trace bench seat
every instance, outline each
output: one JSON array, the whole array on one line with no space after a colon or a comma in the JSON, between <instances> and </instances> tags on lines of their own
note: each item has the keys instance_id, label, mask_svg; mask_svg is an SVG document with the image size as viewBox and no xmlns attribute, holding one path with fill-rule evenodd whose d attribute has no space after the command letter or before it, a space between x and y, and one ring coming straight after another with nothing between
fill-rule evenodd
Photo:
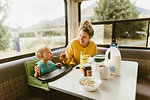
<instances>
[{"instance_id":1,"label":"bench seat","mask_svg":"<svg viewBox=\"0 0 150 100\"><path fill-rule=\"evenodd\" d=\"M144 78L139 78L137 83L136 94L136 100L150 100L150 80L142 79Z\"/></svg>"}]
</instances>

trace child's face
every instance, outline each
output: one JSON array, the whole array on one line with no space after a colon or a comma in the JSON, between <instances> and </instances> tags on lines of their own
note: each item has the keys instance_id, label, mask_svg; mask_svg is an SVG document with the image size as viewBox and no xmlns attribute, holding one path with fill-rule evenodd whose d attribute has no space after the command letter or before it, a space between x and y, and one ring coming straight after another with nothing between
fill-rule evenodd
<instances>
[{"instance_id":1,"label":"child's face","mask_svg":"<svg viewBox=\"0 0 150 100\"><path fill-rule=\"evenodd\" d=\"M50 49L46 48L44 52L43 51L43 56L44 60L52 60L52 56L53 56Z\"/></svg>"}]
</instances>

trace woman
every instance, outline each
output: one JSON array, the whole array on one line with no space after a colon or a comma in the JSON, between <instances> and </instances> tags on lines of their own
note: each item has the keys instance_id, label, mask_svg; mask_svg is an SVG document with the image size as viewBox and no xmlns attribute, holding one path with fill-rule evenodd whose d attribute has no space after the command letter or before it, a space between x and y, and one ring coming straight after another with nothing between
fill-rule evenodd
<instances>
[{"instance_id":1,"label":"woman","mask_svg":"<svg viewBox=\"0 0 150 100\"><path fill-rule=\"evenodd\" d=\"M86 53L84 54L89 54L91 57L95 55L93 54L97 54L97 45L90 39L93 37L94 33L94 29L92 27L91 23L87 20L85 20L81 25L79 28L79 31L78 38L71 41L68 45L65 53L63 53L60 55L60 59L62 60L64 64L75 66L79 64L80 62L80 52L82 51Z\"/></svg>"}]
</instances>

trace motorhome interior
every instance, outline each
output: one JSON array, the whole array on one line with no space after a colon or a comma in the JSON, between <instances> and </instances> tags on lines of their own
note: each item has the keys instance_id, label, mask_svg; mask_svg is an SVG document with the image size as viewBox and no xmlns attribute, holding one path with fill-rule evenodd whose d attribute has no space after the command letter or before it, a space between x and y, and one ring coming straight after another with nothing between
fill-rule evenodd
<instances>
[{"instance_id":1,"label":"motorhome interior","mask_svg":"<svg viewBox=\"0 0 150 100\"><path fill-rule=\"evenodd\" d=\"M119 98L125 99L140 100L150 100L150 39L149 34L150 28L150 8L146 5L150 2L147 0L144 1L140 0L56 0L52 1L48 0L32 0L28 1L24 0L0 0L0 15L1 13L0 22L0 74L0 100L73 100L92 99L100 100L103 98L107 100L110 99L119 100ZM92 25L94 30L94 34L91 40L96 43L97 47L98 54L104 54L110 46L112 42L113 43L117 44L117 48L120 50L121 56L123 62L138 63L138 67L135 71L135 78L125 77L129 80L123 82L133 81L132 87L129 86L132 91L131 96L130 94L122 95L127 90L125 85L118 93L117 89L112 93L116 86L118 88L123 85L122 81L118 81L120 85L117 86L109 84L110 81L116 83L115 79L118 80L122 80L123 73L119 76L113 80L113 76L112 75L112 79L101 80L104 85L105 81L107 83L106 90L100 86L98 90L90 92L84 90L78 85L72 89L68 90L61 88L61 83L63 86L69 82L73 85L76 83L71 83L78 75L73 77L69 80L65 81L61 81L64 79L76 70L80 70L72 66L71 70L55 79L52 84L56 84L56 87L47 82L34 78L33 74L36 61L35 50L38 46L43 45L49 46L52 50L53 58L52 60L54 63L59 62L63 63L60 59L60 54L66 52L67 46L73 39L78 38L79 27L84 20L90 21ZM131 70L127 70L124 72L129 72L129 76ZM87 95L92 95L91 98ZM133 68L135 66L129 66ZM82 71L79 71L81 75ZM79 93L75 91L80 91ZM143 4L144 6L140 6ZM32 71L29 69L33 69ZM97 92L99 95L97 96ZM128 65L125 66L129 67Z\"/></svg>"}]
</instances>

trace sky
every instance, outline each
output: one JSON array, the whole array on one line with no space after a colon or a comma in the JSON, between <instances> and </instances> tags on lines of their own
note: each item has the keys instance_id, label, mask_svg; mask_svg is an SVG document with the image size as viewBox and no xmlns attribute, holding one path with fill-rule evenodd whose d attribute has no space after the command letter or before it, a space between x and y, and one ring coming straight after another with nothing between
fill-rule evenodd
<instances>
[{"instance_id":1,"label":"sky","mask_svg":"<svg viewBox=\"0 0 150 100\"><path fill-rule=\"evenodd\" d=\"M144 8L150 10L150 0L131 0L131 2L135 2L135 5L139 7Z\"/></svg>"},{"instance_id":2,"label":"sky","mask_svg":"<svg viewBox=\"0 0 150 100\"><path fill-rule=\"evenodd\" d=\"M27 27L38 22L42 20L53 20L59 17L64 16L65 12L64 14L64 1L62 0L11 0L12 2L11 6L10 7L10 12L8 17L7 24L14 27L15 28L19 26L26 27Z\"/></svg>"},{"instance_id":3,"label":"sky","mask_svg":"<svg viewBox=\"0 0 150 100\"><path fill-rule=\"evenodd\" d=\"M7 24L14 27L14 28L19 26L26 27L31 26L31 25L36 23L42 20L53 20L59 17L64 16L64 9L61 8L64 8L64 0L10 0L13 1L13 2L10 8L11 8L7 22ZM150 0L131 0L132 4L134 1L136 6L150 10ZM94 3L97 0L90 0L82 2L84 3L83 8L88 6Z\"/></svg>"}]
</instances>

